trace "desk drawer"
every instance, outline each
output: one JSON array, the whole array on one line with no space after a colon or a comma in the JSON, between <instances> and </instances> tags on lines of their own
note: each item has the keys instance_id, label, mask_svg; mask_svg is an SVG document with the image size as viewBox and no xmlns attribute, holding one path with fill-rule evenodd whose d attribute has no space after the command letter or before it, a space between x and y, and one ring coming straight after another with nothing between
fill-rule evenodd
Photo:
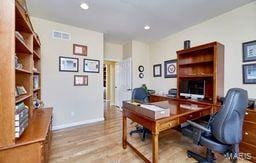
<instances>
[{"instance_id":1,"label":"desk drawer","mask_svg":"<svg viewBox=\"0 0 256 163\"><path fill-rule=\"evenodd\" d=\"M187 121L187 120L191 120L195 119L200 118L200 116L201 112L195 112L197 113L192 113L188 115L184 116L180 118L180 123L183 123Z\"/></svg>"},{"instance_id":2,"label":"desk drawer","mask_svg":"<svg viewBox=\"0 0 256 163\"><path fill-rule=\"evenodd\" d=\"M245 142L256 146L256 124L248 122L244 122L243 127L243 142Z\"/></svg>"},{"instance_id":3,"label":"desk drawer","mask_svg":"<svg viewBox=\"0 0 256 163\"><path fill-rule=\"evenodd\" d=\"M166 130L167 129L172 128L179 125L178 120L171 120L173 121L161 122L159 125L159 130L162 131Z\"/></svg>"},{"instance_id":4,"label":"desk drawer","mask_svg":"<svg viewBox=\"0 0 256 163\"><path fill-rule=\"evenodd\" d=\"M248 111L248 109L245 114L245 121L256 122L256 112L252 111Z\"/></svg>"}]
</instances>

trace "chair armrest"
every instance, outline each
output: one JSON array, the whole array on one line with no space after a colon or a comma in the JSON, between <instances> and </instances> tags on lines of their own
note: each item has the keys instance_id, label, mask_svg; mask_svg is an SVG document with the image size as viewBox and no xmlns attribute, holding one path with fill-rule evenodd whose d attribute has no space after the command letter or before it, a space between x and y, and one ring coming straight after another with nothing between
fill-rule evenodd
<instances>
[{"instance_id":1,"label":"chair armrest","mask_svg":"<svg viewBox=\"0 0 256 163\"><path fill-rule=\"evenodd\" d=\"M192 126L203 131L208 132L206 133L211 133L211 130L207 128L206 127L192 121L188 120L187 122Z\"/></svg>"}]
</instances>

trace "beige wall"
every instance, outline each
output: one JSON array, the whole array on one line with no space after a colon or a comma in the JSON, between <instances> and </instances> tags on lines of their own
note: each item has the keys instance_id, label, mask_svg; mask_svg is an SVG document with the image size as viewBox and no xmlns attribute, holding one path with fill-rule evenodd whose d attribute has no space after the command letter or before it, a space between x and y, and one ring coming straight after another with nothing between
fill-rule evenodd
<instances>
[{"instance_id":1,"label":"beige wall","mask_svg":"<svg viewBox=\"0 0 256 163\"><path fill-rule=\"evenodd\" d=\"M174 59L176 58L176 51L182 49L183 49L183 41L188 39L192 41L192 46L194 46L214 41L217 41L225 45L225 82L224 84L225 92L232 87L240 87L248 90L250 98L256 98L256 85L244 85L242 82L242 43L256 39L256 2L254 2L236 9L224 14L214 18L192 27L186 29L180 32L165 38L150 45L150 54L151 68L155 64L163 63L165 60ZM164 77L158 78L153 78L151 74L151 87L157 90L157 92L164 91L166 94L169 88L176 87L176 79L164 79Z\"/></svg>"},{"instance_id":2,"label":"beige wall","mask_svg":"<svg viewBox=\"0 0 256 163\"><path fill-rule=\"evenodd\" d=\"M132 57L132 42L129 42L123 45L123 59L126 59Z\"/></svg>"},{"instance_id":3,"label":"beige wall","mask_svg":"<svg viewBox=\"0 0 256 163\"><path fill-rule=\"evenodd\" d=\"M149 50L149 45L148 44L137 41L132 41L132 87L135 88L142 86L142 84L146 84L148 87L150 82L150 77L152 70L150 65ZM144 70L143 75L144 73L144 78L139 78L139 72L138 68L140 65L144 66Z\"/></svg>"},{"instance_id":4,"label":"beige wall","mask_svg":"<svg viewBox=\"0 0 256 163\"><path fill-rule=\"evenodd\" d=\"M42 45L42 98L45 103L45 106L54 106L54 124L55 129L103 120L103 79L102 70L101 68L100 73L83 73L83 59L86 58L100 60L102 68L103 58L103 35L104 34L71 26L36 18L31 18L35 29L38 33L40 37ZM75 73L69 72L59 72L59 56L74 57L79 58L79 72ZM73 43L83 44L88 46L88 57L77 56L73 55L73 48L72 50ZM74 75L89 75L89 86L74 87ZM52 30L60 30L71 34L71 40L69 41L58 40L52 39Z\"/></svg>"},{"instance_id":5,"label":"beige wall","mask_svg":"<svg viewBox=\"0 0 256 163\"><path fill-rule=\"evenodd\" d=\"M115 61L121 61L123 58L123 45L119 44L110 43L108 42L104 42L104 60Z\"/></svg>"}]
</instances>

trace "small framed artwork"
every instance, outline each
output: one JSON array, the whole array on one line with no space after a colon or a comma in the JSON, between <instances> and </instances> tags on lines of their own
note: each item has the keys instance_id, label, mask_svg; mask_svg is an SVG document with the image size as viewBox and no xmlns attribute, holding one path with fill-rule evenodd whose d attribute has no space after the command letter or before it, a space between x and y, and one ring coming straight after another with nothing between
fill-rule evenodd
<instances>
[{"instance_id":1,"label":"small framed artwork","mask_svg":"<svg viewBox=\"0 0 256 163\"><path fill-rule=\"evenodd\" d=\"M73 53L74 55L78 55L87 56L87 46L83 45L75 44L73 44Z\"/></svg>"},{"instance_id":2,"label":"small framed artwork","mask_svg":"<svg viewBox=\"0 0 256 163\"><path fill-rule=\"evenodd\" d=\"M100 61L98 60L88 59L84 59L84 72L93 73L99 73L100 71Z\"/></svg>"},{"instance_id":3,"label":"small framed artwork","mask_svg":"<svg viewBox=\"0 0 256 163\"><path fill-rule=\"evenodd\" d=\"M177 74L177 61L176 59L174 60L169 60L164 62L164 77L167 78L176 78Z\"/></svg>"},{"instance_id":4,"label":"small framed artwork","mask_svg":"<svg viewBox=\"0 0 256 163\"><path fill-rule=\"evenodd\" d=\"M243 84L256 84L256 63L254 64L249 64L243 65Z\"/></svg>"},{"instance_id":5,"label":"small framed artwork","mask_svg":"<svg viewBox=\"0 0 256 163\"><path fill-rule=\"evenodd\" d=\"M88 86L88 76L86 75L74 75L74 86Z\"/></svg>"},{"instance_id":6,"label":"small framed artwork","mask_svg":"<svg viewBox=\"0 0 256 163\"><path fill-rule=\"evenodd\" d=\"M161 77L162 75L162 65L160 64L156 64L154 65L153 66L153 77Z\"/></svg>"},{"instance_id":7,"label":"small framed artwork","mask_svg":"<svg viewBox=\"0 0 256 163\"><path fill-rule=\"evenodd\" d=\"M245 62L256 61L256 40L248 42L246 42L242 44L243 48L243 62Z\"/></svg>"},{"instance_id":8,"label":"small framed artwork","mask_svg":"<svg viewBox=\"0 0 256 163\"><path fill-rule=\"evenodd\" d=\"M66 72L78 72L79 66L79 62L78 58L64 57L60 56L59 59L59 71Z\"/></svg>"}]
</instances>

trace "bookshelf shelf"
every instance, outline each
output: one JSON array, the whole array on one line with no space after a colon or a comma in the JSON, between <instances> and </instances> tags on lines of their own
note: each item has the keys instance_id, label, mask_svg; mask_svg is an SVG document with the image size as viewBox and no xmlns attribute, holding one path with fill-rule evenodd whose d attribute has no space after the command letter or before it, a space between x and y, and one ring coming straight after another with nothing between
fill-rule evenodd
<instances>
[{"instance_id":1,"label":"bookshelf shelf","mask_svg":"<svg viewBox=\"0 0 256 163\"><path fill-rule=\"evenodd\" d=\"M191 66L201 64L209 64L213 63L213 60L205 60L201 61L192 62L188 63L190 62L186 63L179 63L179 66Z\"/></svg>"},{"instance_id":2,"label":"bookshelf shelf","mask_svg":"<svg viewBox=\"0 0 256 163\"><path fill-rule=\"evenodd\" d=\"M16 103L16 104L25 100L31 97L33 95L31 94L26 94L28 95L23 95L16 97L16 101L15 99Z\"/></svg>"},{"instance_id":3,"label":"bookshelf shelf","mask_svg":"<svg viewBox=\"0 0 256 163\"><path fill-rule=\"evenodd\" d=\"M40 59L40 55L35 51L33 51L34 59Z\"/></svg>"},{"instance_id":4,"label":"bookshelf shelf","mask_svg":"<svg viewBox=\"0 0 256 163\"><path fill-rule=\"evenodd\" d=\"M15 36L16 49L16 53L25 53L32 54L32 50L30 50L30 49L19 37Z\"/></svg>"},{"instance_id":5,"label":"bookshelf shelf","mask_svg":"<svg viewBox=\"0 0 256 163\"><path fill-rule=\"evenodd\" d=\"M181 75L178 77L183 78L209 78L213 77L213 74L198 74L200 75L194 74L196 75Z\"/></svg>"},{"instance_id":6,"label":"bookshelf shelf","mask_svg":"<svg viewBox=\"0 0 256 163\"><path fill-rule=\"evenodd\" d=\"M42 72L37 71L32 72L37 75L38 75Z\"/></svg>"},{"instance_id":7,"label":"bookshelf shelf","mask_svg":"<svg viewBox=\"0 0 256 163\"><path fill-rule=\"evenodd\" d=\"M38 89L34 89L33 92L36 92L41 90L41 88L36 88Z\"/></svg>"},{"instance_id":8,"label":"bookshelf shelf","mask_svg":"<svg viewBox=\"0 0 256 163\"><path fill-rule=\"evenodd\" d=\"M32 74L32 72L28 70L22 69L15 69L17 73L21 73Z\"/></svg>"},{"instance_id":9,"label":"bookshelf shelf","mask_svg":"<svg viewBox=\"0 0 256 163\"><path fill-rule=\"evenodd\" d=\"M30 33L34 32L33 31L29 21L27 13L25 12L21 5L17 5L16 3L15 7L15 11L16 23L16 28L21 29L25 32Z\"/></svg>"}]
</instances>

